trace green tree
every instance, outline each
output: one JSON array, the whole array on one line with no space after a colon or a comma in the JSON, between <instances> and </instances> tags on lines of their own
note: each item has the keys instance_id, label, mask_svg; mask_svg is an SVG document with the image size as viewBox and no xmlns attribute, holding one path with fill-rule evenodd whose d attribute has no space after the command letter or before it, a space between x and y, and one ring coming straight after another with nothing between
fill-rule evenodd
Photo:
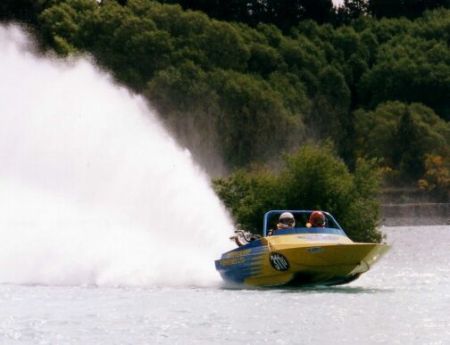
<instances>
[{"instance_id":1,"label":"green tree","mask_svg":"<svg viewBox=\"0 0 450 345\"><path fill-rule=\"evenodd\" d=\"M248 170L237 170L232 174L226 178L217 179L213 181L214 188L224 204L231 212L235 220L243 229L251 231L255 233L260 233L263 225L263 214L271 209L278 209L283 203L283 195L279 189L279 184L277 176L270 170L264 167L258 166L254 166Z\"/></svg>"},{"instance_id":2,"label":"green tree","mask_svg":"<svg viewBox=\"0 0 450 345\"><path fill-rule=\"evenodd\" d=\"M432 192L438 196L442 202L448 202L450 199L450 160L448 154L444 156L436 155L427 155L425 161L425 173L423 177L418 182L420 188L427 191Z\"/></svg>"},{"instance_id":3,"label":"green tree","mask_svg":"<svg viewBox=\"0 0 450 345\"><path fill-rule=\"evenodd\" d=\"M424 148L421 142L421 136L419 130L408 109L405 110L400 119L394 135L396 140L393 149L393 159L396 164L396 168L401 171L404 175L408 174L415 179L419 178L424 172L424 167L423 163L424 157Z\"/></svg>"},{"instance_id":4,"label":"green tree","mask_svg":"<svg viewBox=\"0 0 450 345\"><path fill-rule=\"evenodd\" d=\"M362 102L372 107L382 102L390 100L398 100L404 102L419 102L434 108L445 119L450 119L450 105L447 98L450 93L450 49L446 43L433 40L428 40L408 35L400 35L379 48L376 64L361 77L360 92Z\"/></svg>"},{"instance_id":5,"label":"green tree","mask_svg":"<svg viewBox=\"0 0 450 345\"><path fill-rule=\"evenodd\" d=\"M375 110L367 112L362 110L355 111L356 146L358 155L382 160L384 165L401 173L403 177L415 180L423 174L423 166L426 153L432 153L443 156L450 149L450 124L441 119L429 108L421 104L413 104L409 105L398 102L387 102L378 106Z\"/></svg>"},{"instance_id":6,"label":"green tree","mask_svg":"<svg viewBox=\"0 0 450 345\"><path fill-rule=\"evenodd\" d=\"M284 62L281 56L277 50L267 45L261 44L253 44L251 47L251 55L248 63L249 71L259 74L265 77L278 70Z\"/></svg>"},{"instance_id":7,"label":"green tree","mask_svg":"<svg viewBox=\"0 0 450 345\"><path fill-rule=\"evenodd\" d=\"M278 152L290 142L291 138L298 136L301 132L302 126L301 118L292 115L284 106L282 94L272 89L268 82L243 74L232 72L218 71L213 77L216 81L220 96L220 106L226 115L221 117L219 122L221 142L225 158L232 166L244 166L252 162L264 161L277 156Z\"/></svg>"},{"instance_id":8,"label":"green tree","mask_svg":"<svg viewBox=\"0 0 450 345\"><path fill-rule=\"evenodd\" d=\"M429 108L419 109L418 105L410 105L412 125L421 135L415 146L421 150L410 155L423 157L427 154L443 155L440 148L445 146L446 124L434 119L435 114L448 121L450 114L450 52L448 45L450 38L450 10L441 9L426 12L418 19L395 18L378 20L367 15L360 15L345 26L320 25L305 13L307 7L318 1L281 2L246 2L248 15L261 16L253 28L241 23L218 21L199 11L184 10L180 5L170 5L148 0L131 0L127 1L57 0L46 2L40 9L38 27L46 43L63 55L89 52L101 66L110 70L118 80L137 92L143 92L162 115L180 141L199 157L206 156L205 162L212 161L213 152L224 160L225 170L250 165L254 162L275 164L282 152L291 152L304 143L306 134L320 142L332 141L338 153L354 172L358 157L378 157L389 167L410 176L414 176L413 158L394 157L393 150L398 143L397 136L401 136L399 122L403 112L393 105L393 117L385 116L388 108L378 107L396 100L404 104L421 103ZM291 7L293 22L287 23L288 35L272 24L278 15ZM365 10L363 1L349 0L345 4L356 12ZM198 4L217 9L217 2L202 2ZM316 5L323 10L330 6L324 1ZM244 2L234 1L229 5L231 10ZM366 137L370 145L360 141Z\"/></svg>"},{"instance_id":9,"label":"green tree","mask_svg":"<svg viewBox=\"0 0 450 345\"><path fill-rule=\"evenodd\" d=\"M338 7L336 11L336 21L340 24L350 24L351 21L368 14L368 0L344 0L342 6Z\"/></svg>"},{"instance_id":10,"label":"green tree","mask_svg":"<svg viewBox=\"0 0 450 345\"><path fill-rule=\"evenodd\" d=\"M306 19L312 19L320 23L332 21L334 12L333 4L331 0L296 0L292 1L276 0L268 0L264 1L254 0L217 0L213 1L207 0L160 0L161 3L179 4L185 9L189 9L202 11L211 17L222 20L242 22L253 26L262 23L270 23L275 25L286 32L300 21Z\"/></svg>"},{"instance_id":11,"label":"green tree","mask_svg":"<svg viewBox=\"0 0 450 345\"><path fill-rule=\"evenodd\" d=\"M237 222L247 229L257 232L261 229L262 217L265 212L271 209L322 209L332 212L344 227L351 238L360 241L377 241L381 240L381 234L376 228L378 217L378 204L376 200L379 178L372 165L365 161L359 161L354 175L350 174L344 163L335 156L330 149L311 146L305 146L292 155L286 156L285 165L281 167L279 174L275 174L264 168L258 168L248 171L239 171L226 178L219 179L214 182L215 189L225 204L231 211Z\"/></svg>"},{"instance_id":12,"label":"green tree","mask_svg":"<svg viewBox=\"0 0 450 345\"><path fill-rule=\"evenodd\" d=\"M342 74L335 67L326 67L321 72L319 76L319 86L318 91L314 99L313 109L308 120L308 126L312 135L316 130L316 137L325 140L332 140L337 144L339 152L347 161L351 161L353 156L351 142L353 135L353 121L349 113L350 99L350 91Z\"/></svg>"},{"instance_id":13,"label":"green tree","mask_svg":"<svg viewBox=\"0 0 450 345\"><path fill-rule=\"evenodd\" d=\"M219 135L220 131L219 122L220 117L224 115L219 104L220 96L210 83L212 76L189 60L178 66L159 71L155 77L148 84L144 94L155 104L166 125L176 137L179 143L189 148L196 160L212 175L217 175L223 172L225 165L222 157L223 153Z\"/></svg>"},{"instance_id":14,"label":"green tree","mask_svg":"<svg viewBox=\"0 0 450 345\"><path fill-rule=\"evenodd\" d=\"M92 17L98 8L97 4L88 0L70 0L66 1L57 2L42 12L39 17L39 21L44 39L56 49L56 51L62 55L66 55L77 52L85 47L84 38L89 37L88 32L85 32L83 28L87 19Z\"/></svg>"}]
</instances>

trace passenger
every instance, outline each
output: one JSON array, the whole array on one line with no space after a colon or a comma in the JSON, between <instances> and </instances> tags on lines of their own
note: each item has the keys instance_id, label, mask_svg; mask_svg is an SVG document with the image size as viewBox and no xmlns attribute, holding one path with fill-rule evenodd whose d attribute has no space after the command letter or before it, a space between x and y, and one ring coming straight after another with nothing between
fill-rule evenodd
<instances>
[{"instance_id":1,"label":"passenger","mask_svg":"<svg viewBox=\"0 0 450 345\"><path fill-rule=\"evenodd\" d=\"M307 224L307 227L325 227L326 221L326 219L324 213L320 211L313 211L310 215L309 220Z\"/></svg>"},{"instance_id":2,"label":"passenger","mask_svg":"<svg viewBox=\"0 0 450 345\"><path fill-rule=\"evenodd\" d=\"M274 231L280 230L283 229L289 229L295 227L295 219L292 213L288 212L285 212L280 215L277 225L276 229L271 229L269 230L267 235L269 236L273 235Z\"/></svg>"}]
</instances>

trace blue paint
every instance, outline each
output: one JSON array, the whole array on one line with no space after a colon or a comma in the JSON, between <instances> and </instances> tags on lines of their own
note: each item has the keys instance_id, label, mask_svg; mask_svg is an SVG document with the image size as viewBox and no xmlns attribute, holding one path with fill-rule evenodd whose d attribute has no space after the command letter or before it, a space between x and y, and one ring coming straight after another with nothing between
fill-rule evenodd
<instances>
[{"instance_id":1,"label":"blue paint","mask_svg":"<svg viewBox=\"0 0 450 345\"><path fill-rule=\"evenodd\" d=\"M221 259L215 261L216 270L218 270L222 277L226 280L232 281L236 283L244 283L246 278L257 275L261 272L261 258L267 250L267 246L258 246L255 248L251 248L249 253L240 256L234 253L250 248L247 245L223 254ZM223 265L221 260L230 260L235 259L243 261L226 265Z\"/></svg>"}]
</instances>

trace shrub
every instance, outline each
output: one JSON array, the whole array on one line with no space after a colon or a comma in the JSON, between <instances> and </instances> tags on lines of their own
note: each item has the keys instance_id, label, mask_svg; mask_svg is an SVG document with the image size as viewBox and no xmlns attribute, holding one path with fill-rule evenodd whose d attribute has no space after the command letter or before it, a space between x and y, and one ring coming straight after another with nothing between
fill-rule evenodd
<instances>
[{"instance_id":1,"label":"shrub","mask_svg":"<svg viewBox=\"0 0 450 345\"><path fill-rule=\"evenodd\" d=\"M445 157L437 155L427 155L425 161L425 173L423 178L418 181L419 188L435 193L441 200L445 202L449 200L450 196L450 160Z\"/></svg>"},{"instance_id":2,"label":"shrub","mask_svg":"<svg viewBox=\"0 0 450 345\"><path fill-rule=\"evenodd\" d=\"M245 228L257 233L262 227L262 218L264 213L271 209L321 209L331 212L341 224L348 234L353 240L377 242L381 240L381 233L377 230L378 212L378 202L376 198L378 190L379 177L373 163L369 161L359 160L355 171L352 175L345 165L328 147L304 146L296 152L285 157L284 164L277 174L260 167L238 171L226 178L218 179L214 181L215 190L231 212L237 222Z\"/></svg>"}]
</instances>

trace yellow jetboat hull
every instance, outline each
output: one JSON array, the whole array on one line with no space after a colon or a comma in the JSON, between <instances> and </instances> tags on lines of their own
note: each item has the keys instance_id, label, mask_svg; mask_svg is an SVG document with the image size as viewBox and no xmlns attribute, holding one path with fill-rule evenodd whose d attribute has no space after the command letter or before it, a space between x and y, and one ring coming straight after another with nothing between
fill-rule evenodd
<instances>
[{"instance_id":1,"label":"yellow jetboat hull","mask_svg":"<svg viewBox=\"0 0 450 345\"><path fill-rule=\"evenodd\" d=\"M256 286L276 286L289 285L293 286L312 285L334 285L347 283L356 279L370 268L389 248L387 244L365 243L354 243L348 237L337 234L309 233L278 236L268 236L252 242L247 245L226 253L216 263L217 269L226 281Z\"/></svg>"}]
</instances>

